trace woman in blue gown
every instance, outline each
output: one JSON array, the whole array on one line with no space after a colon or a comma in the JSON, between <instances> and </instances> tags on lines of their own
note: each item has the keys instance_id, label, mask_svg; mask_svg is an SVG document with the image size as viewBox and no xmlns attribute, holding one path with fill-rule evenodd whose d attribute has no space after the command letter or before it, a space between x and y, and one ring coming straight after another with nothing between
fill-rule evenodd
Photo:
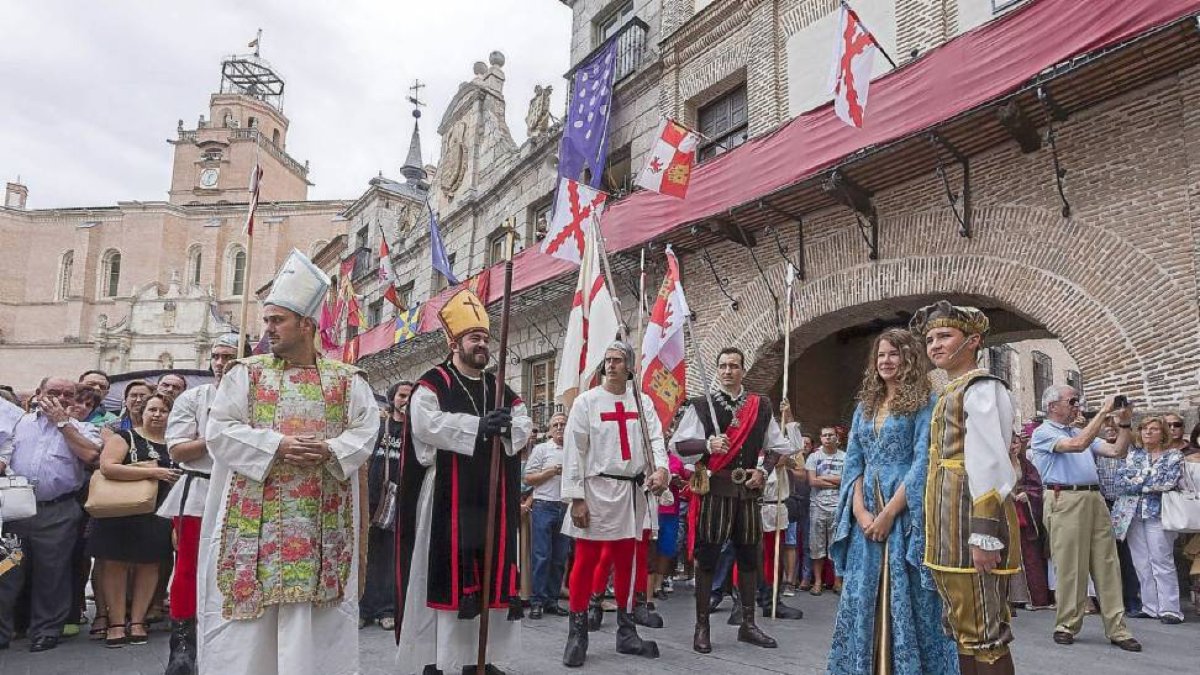
<instances>
[{"instance_id":1,"label":"woman in blue gown","mask_svg":"<svg viewBox=\"0 0 1200 675\"><path fill-rule=\"evenodd\" d=\"M931 415L935 399L931 394L923 345L904 329L889 329L876 338L871 350L851 427L830 556L844 584L837 613L828 670L832 674L935 675L959 673L955 643L944 634L941 625L942 607L931 576L923 566L924 520L922 505L926 475Z\"/></svg>"}]
</instances>

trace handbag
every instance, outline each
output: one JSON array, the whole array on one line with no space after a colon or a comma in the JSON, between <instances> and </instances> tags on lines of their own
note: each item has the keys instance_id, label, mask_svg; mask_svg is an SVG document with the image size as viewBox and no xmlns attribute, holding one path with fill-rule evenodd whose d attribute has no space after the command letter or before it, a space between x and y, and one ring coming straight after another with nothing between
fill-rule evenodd
<instances>
[{"instance_id":1,"label":"handbag","mask_svg":"<svg viewBox=\"0 0 1200 675\"><path fill-rule=\"evenodd\" d=\"M31 517L37 514L36 499L33 486L25 476L0 476L0 522L10 522Z\"/></svg>"},{"instance_id":2,"label":"handbag","mask_svg":"<svg viewBox=\"0 0 1200 675\"><path fill-rule=\"evenodd\" d=\"M394 529L397 500L397 484L390 480L390 467L391 461L390 448L385 447L383 456L384 468L384 474L377 505L371 516L371 525L382 530L390 531Z\"/></svg>"},{"instance_id":3,"label":"handbag","mask_svg":"<svg viewBox=\"0 0 1200 675\"><path fill-rule=\"evenodd\" d=\"M1162 493L1161 498L1161 522L1164 530L1182 533L1196 533L1200 532L1200 481L1200 463L1184 462L1178 489Z\"/></svg>"},{"instance_id":4,"label":"handbag","mask_svg":"<svg viewBox=\"0 0 1200 675\"><path fill-rule=\"evenodd\" d=\"M159 483L158 479L122 480L107 479L102 472L98 470L93 473L89 485L88 496L84 508L93 518L109 518L148 514L156 511ZM143 466L154 467L158 464L152 460L130 464L133 466Z\"/></svg>"}]
</instances>

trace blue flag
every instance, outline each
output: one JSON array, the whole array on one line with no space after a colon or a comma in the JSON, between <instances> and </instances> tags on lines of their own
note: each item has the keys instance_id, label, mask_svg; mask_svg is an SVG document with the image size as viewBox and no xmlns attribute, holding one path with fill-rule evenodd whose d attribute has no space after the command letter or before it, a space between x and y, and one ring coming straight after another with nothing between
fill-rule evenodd
<instances>
[{"instance_id":1,"label":"blue flag","mask_svg":"<svg viewBox=\"0 0 1200 675\"><path fill-rule=\"evenodd\" d=\"M435 213L430 208L430 238L433 269L439 272L446 278L449 285L456 285L460 282L454 275L440 232Z\"/></svg>"},{"instance_id":2,"label":"blue flag","mask_svg":"<svg viewBox=\"0 0 1200 675\"><path fill-rule=\"evenodd\" d=\"M609 139L608 126L616 61L616 42L615 35L578 66L572 78L567 115L560 147L559 175L597 188L601 186L603 171L605 167ZM583 174L586 168L591 173L585 181Z\"/></svg>"}]
</instances>

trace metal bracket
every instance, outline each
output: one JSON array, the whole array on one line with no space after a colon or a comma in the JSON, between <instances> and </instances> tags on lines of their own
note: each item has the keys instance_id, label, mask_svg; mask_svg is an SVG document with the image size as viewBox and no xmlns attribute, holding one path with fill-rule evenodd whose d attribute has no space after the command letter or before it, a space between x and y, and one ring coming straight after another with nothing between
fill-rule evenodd
<instances>
[{"instance_id":1,"label":"metal bracket","mask_svg":"<svg viewBox=\"0 0 1200 675\"><path fill-rule=\"evenodd\" d=\"M738 311L740 306L738 301L730 294L726 287L728 283L728 279L722 278L717 272L706 247L700 251L703 258L709 267L712 273L720 291L730 301L730 306L734 311Z\"/></svg>"},{"instance_id":2,"label":"metal bracket","mask_svg":"<svg viewBox=\"0 0 1200 675\"><path fill-rule=\"evenodd\" d=\"M769 295L771 296L775 310L774 314L776 321L778 334L782 339L783 333L783 329L780 317L780 301L778 296L775 292L761 264L753 247L747 247L753 262L760 276Z\"/></svg>"},{"instance_id":3,"label":"metal bracket","mask_svg":"<svg viewBox=\"0 0 1200 675\"><path fill-rule=\"evenodd\" d=\"M542 338L545 342L548 347L555 348L553 343L550 338L539 326L537 320L529 323L534 329Z\"/></svg>"},{"instance_id":4,"label":"metal bracket","mask_svg":"<svg viewBox=\"0 0 1200 675\"><path fill-rule=\"evenodd\" d=\"M1054 126L1055 121L1064 121L1067 117L1066 112L1056 104L1045 85L1037 87L1037 96L1040 103L1047 116L1047 123L1046 140L1050 147L1053 163L1057 190L1063 205L1061 213L1063 218L1069 218L1071 214L1071 206L1065 194L1065 177L1067 172L1061 165L1056 143L1056 134Z\"/></svg>"},{"instance_id":5,"label":"metal bracket","mask_svg":"<svg viewBox=\"0 0 1200 675\"><path fill-rule=\"evenodd\" d=\"M790 256L788 247L783 244L778 232L774 227L768 226L767 230L771 233L781 256L796 270L797 278L802 281L806 278L804 240L804 225L802 216L791 214L763 200L759 200L759 207L789 219L796 223L798 230L798 241L797 260L793 261Z\"/></svg>"},{"instance_id":6,"label":"metal bracket","mask_svg":"<svg viewBox=\"0 0 1200 675\"><path fill-rule=\"evenodd\" d=\"M949 204L959 225L959 235L967 238L971 237L972 211L969 159L955 146L936 131L932 131L929 136L930 141L934 146L938 164L936 171L937 176L941 179ZM957 195L951 190L941 151L944 147L962 167L963 180L961 193ZM960 212L958 203L961 196L962 208Z\"/></svg>"},{"instance_id":7,"label":"metal bracket","mask_svg":"<svg viewBox=\"0 0 1200 675\"><path fill-rule=\"evenodd\" d=\"M879 231L877 212L871 199L872 193L854 182L840 171L834 170L823 185L824 191L837 201L853 210L856 217L856 223L860 233L869 250L868 259L874 261L879 259L878 237ZM864 216L867 222L863 222Z\"/></svg>"}]
</instances>

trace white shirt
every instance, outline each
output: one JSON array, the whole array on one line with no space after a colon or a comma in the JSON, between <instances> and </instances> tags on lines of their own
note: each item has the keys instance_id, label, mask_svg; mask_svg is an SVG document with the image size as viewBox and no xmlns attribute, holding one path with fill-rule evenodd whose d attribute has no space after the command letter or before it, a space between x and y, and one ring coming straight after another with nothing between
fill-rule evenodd
<instances>
[{"instance_id":1,"label":"white shirt","mask_svg":"<svg viewBox=\"0 0 1200 675\"><path fill-rule=\"evenodd\" d=\"M564 520L563 533L571 537L602 541L640 538L648 509L645 492L635 482L605 478L601 474L633 477L642 472L648 478L652 469L646 465L641 424L638 419L634 388L628 387L623 395L613 395L602 387L595 387L576 398L569 413L564 439L564 460L562 480L562 499L585 499L590 513L590 527L576 528L568 515ZM646 427L655 467L668 467L668 462L660 422L648 397L641 393Z\"/></svg>"},{"instance_id":2,"label":"white shirt","mask_svg":"<svg viewBox=\"0 0 1200 675\"><path fill-rule=\"evenodd\" d=\"M165 436L165 442L169 450L182 443L198 439L203 436L207 423L209 411L216 389L215 384L205 384L186 390L176 399L169 416ZM184 476L174 484L157 512L162 517L170 518L179 515L199 517L203 515L208 490L209 480L198 476ZM202 456L179 464L183 469L211 474L213 463L206 449ZM187 493L186 503L182 503L185 488Z\"/></svg>"},{"instance_id":3,"label":"white shirt","mask_svg":"<svg viewBox=\"0 0 1200 675\"><path fill-rule=\"evenodd\" d=\"M554 466L562 466L564 461L564 448L551 440L547 440L533 448L525 465L524 472L526 476L530 474L540 472ZM561 501L561 475L555 475L539 485L534 486L533 493L534 499L556 502Z\"/></svg>"}]
</instances>

